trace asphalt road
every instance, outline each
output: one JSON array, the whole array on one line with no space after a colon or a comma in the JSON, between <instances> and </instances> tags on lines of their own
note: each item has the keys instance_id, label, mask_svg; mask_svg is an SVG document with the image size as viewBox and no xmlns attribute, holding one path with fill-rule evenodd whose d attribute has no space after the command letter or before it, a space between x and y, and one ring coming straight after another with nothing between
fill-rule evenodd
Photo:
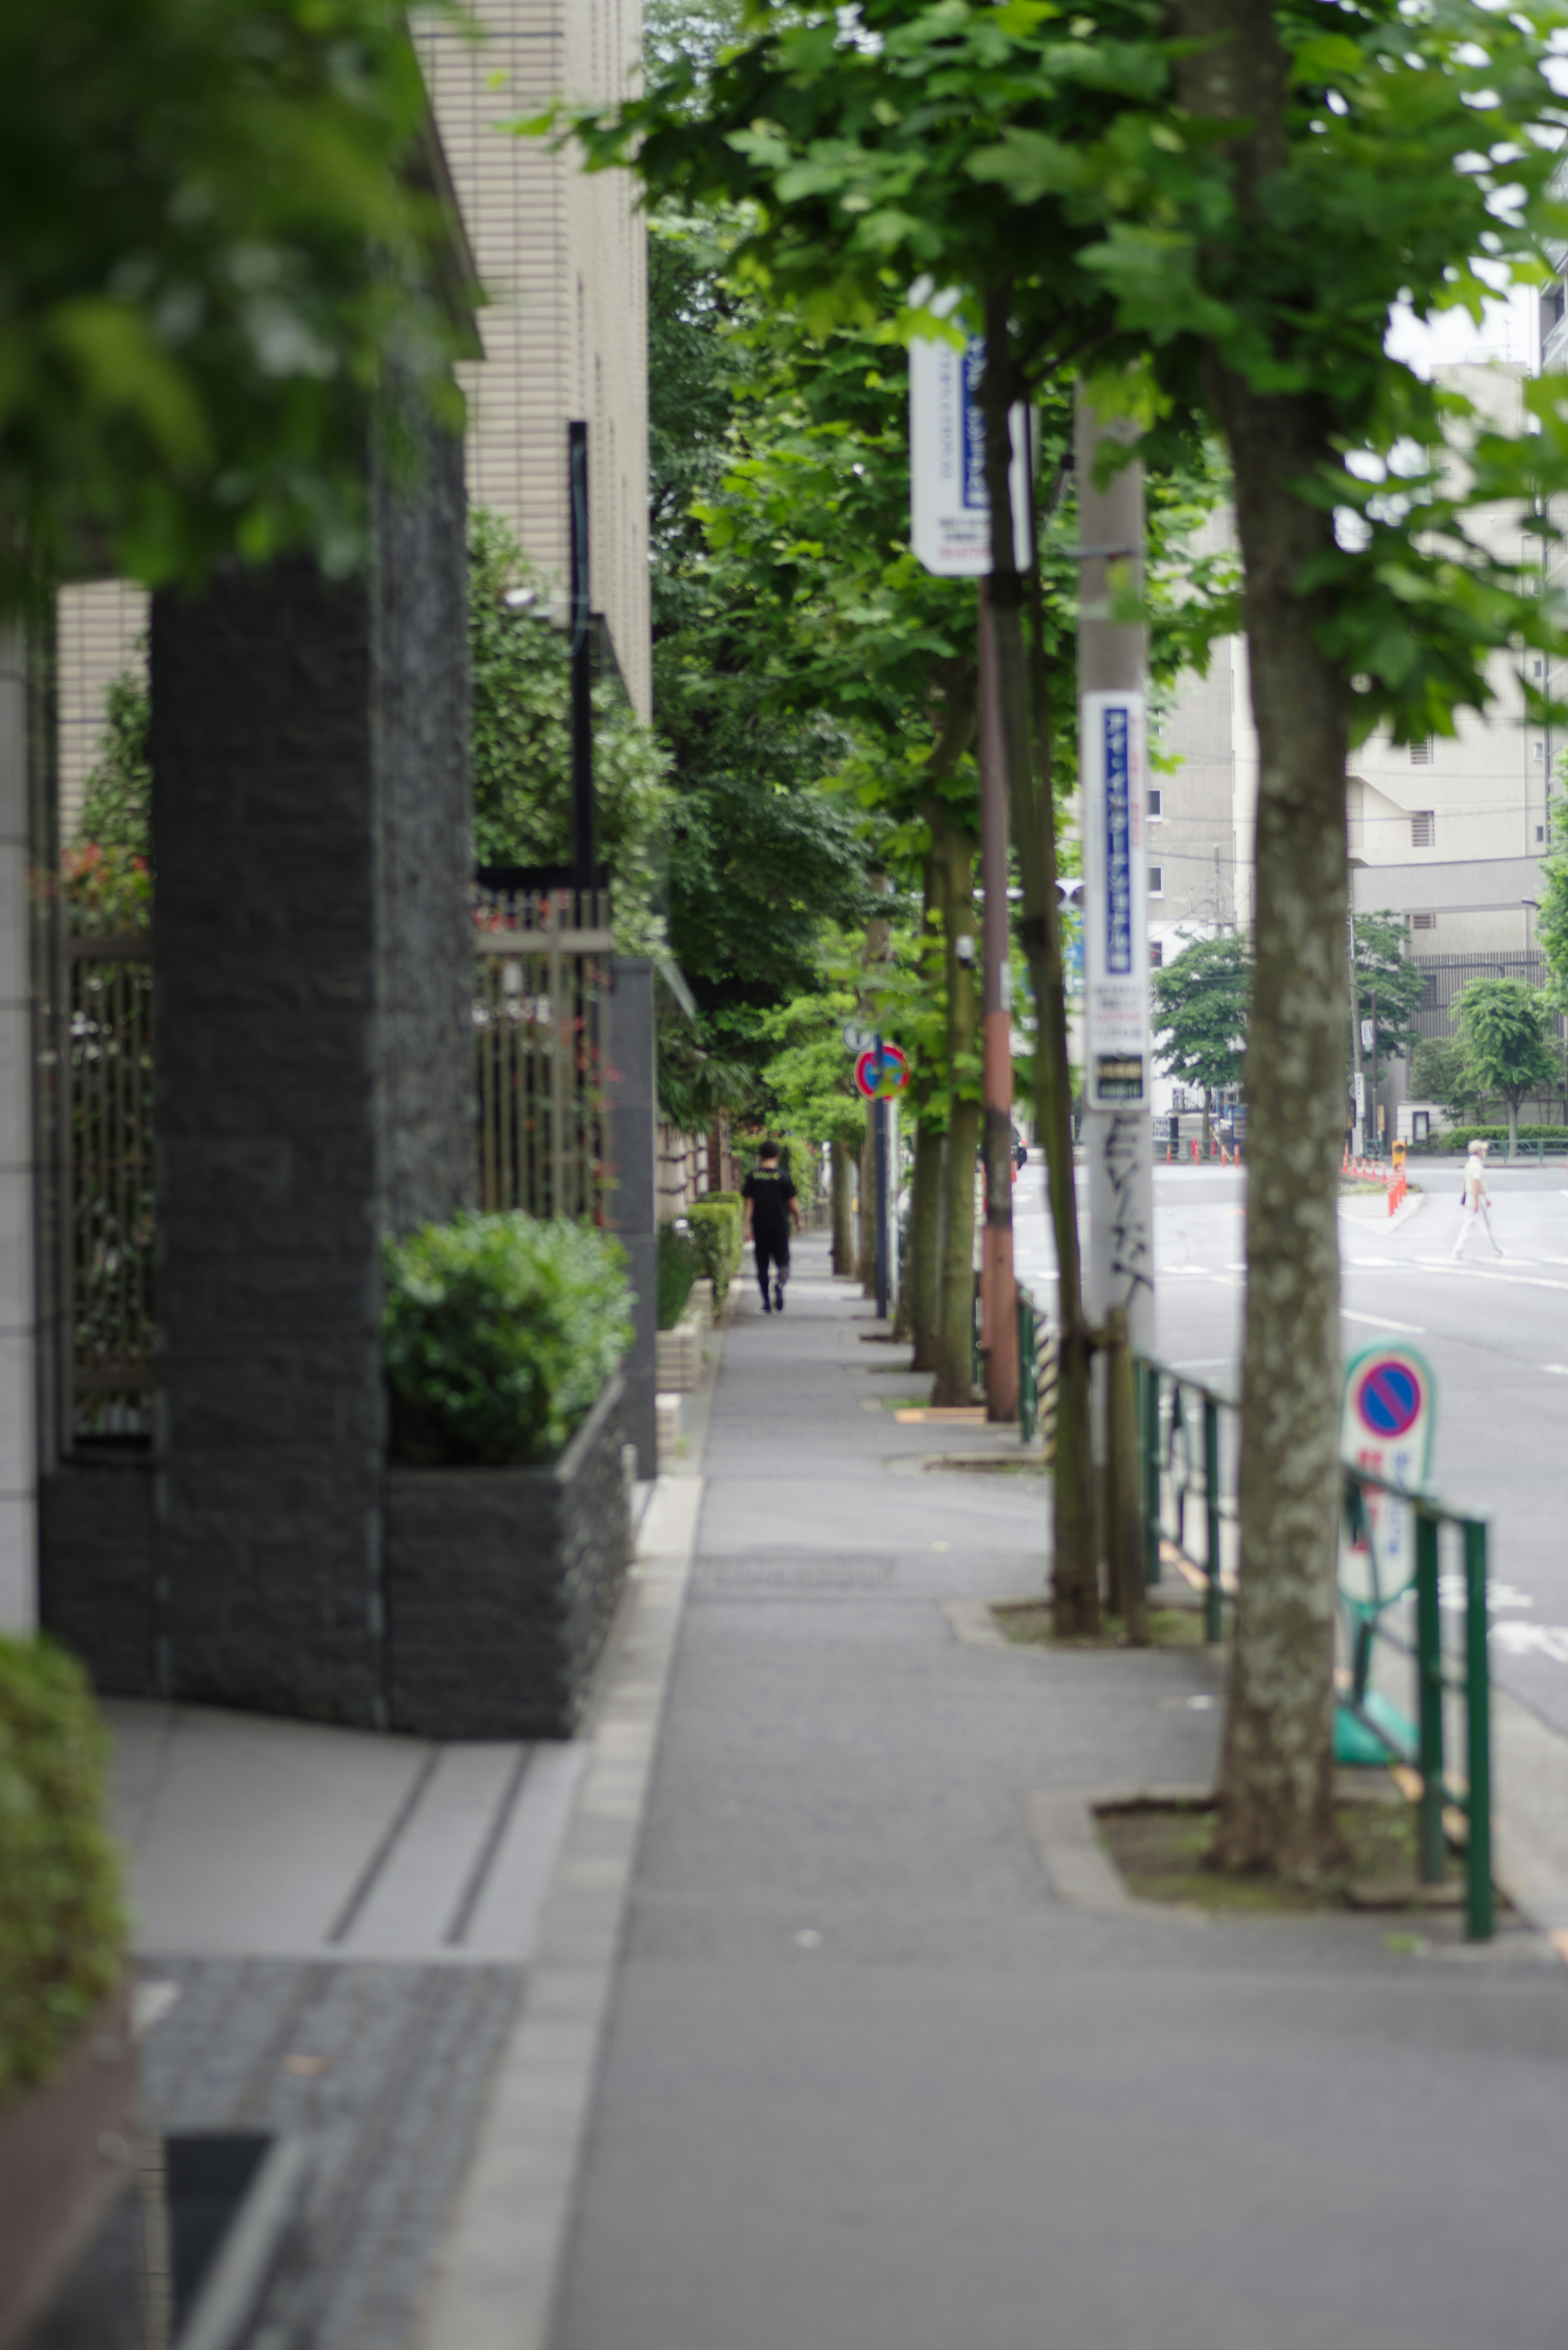
<instances>
[{"instance_id":1,"label":"asphalt road","mask_svg":"<svg viewBox=\"0 0 1568 2350\"><path fill-rule=\"evenodd\" d=\"M1494 1258L1480 1233L1457 1265L1451 1254L1459 1222L1459 1162L1435 1159L1411 1170L1424 1189L1419 1210L1391 1234L1379 1222L1341 1218L1343 1337L1347 1357L1381 1334L1412 1342L1437 1374L1438 1401L1432 1482L1449 1504L1490 1518L1494 1675L1556 1730L1568 1735L1568 1167L1489 1169L1493 1229L1505 1255ZM1245 1247L1245 1177L1241 1172L1174 1168L1155 1170L1158 1348L1165 1360L1231 1394L1239 1382ZM1015 1189L1015 1251L1019 1277L1050 1297L1055 1274L1038 1162L1031 1160Z\"/></svg>"}]
</instances>

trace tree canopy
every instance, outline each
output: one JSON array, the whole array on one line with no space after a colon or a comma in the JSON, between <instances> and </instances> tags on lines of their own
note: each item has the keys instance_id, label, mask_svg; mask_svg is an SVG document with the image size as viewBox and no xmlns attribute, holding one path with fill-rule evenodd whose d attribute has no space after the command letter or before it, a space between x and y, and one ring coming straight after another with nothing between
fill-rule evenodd
<instances>
[{"instance_id":1,"label":"tree canopy","mask_svg":"<svg viewBox=\"0 0 1568 2350\"><path fill-rule=\"evenodd\" d=\"M396 456L411 408L460 430L462 411L448 362L467 331L423 137L426 93L402 7L394 0L11 0L0 16L0 210L7 224L0 291L0 610L84 563L155 583L198 578L220 554L258 559L303 545L331 570L349 567L363 549L371 419Z\"/></svg>"},{"instance_id":2,"label":"tree canopy","mask_svg":"<svg viewBox=\"0 0 1568 2350\"><path fill-rule=\"evenodd\" d=\"M1211 1093L1243 1081L1252 962L1249 941L1243 933L1231 932L1193 941L1168 963L1151 972L1152 1024L1157 1032L1157 1054L1165 1071Z\"/></svg>"},{"instance_id":3,"label":"tree canopy","mask_svg":"<svg viewBox=\"0 0 1568 2350\"><path fill-rule=\"evenodd\" d=\"M1470 981L1456 1000L1457 1033L1466 1071L1482 1099L1501 1099L1507 1111L1511 1149L1516 1140L1520 1103L1528 1096L1554 1090L1560 1080L1562 1064L1549 1002L1543 992L1515 979L1482 977Z\"/></svg>"}]
</instances>

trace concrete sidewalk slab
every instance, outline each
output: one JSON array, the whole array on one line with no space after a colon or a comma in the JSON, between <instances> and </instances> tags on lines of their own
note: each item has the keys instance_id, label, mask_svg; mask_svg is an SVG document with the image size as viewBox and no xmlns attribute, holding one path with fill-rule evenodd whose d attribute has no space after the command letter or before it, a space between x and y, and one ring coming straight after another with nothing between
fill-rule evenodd
<instances>
[{"instance_id":1,"label":"concrete sidewalk slab","mask_svg":"<svg viewBox=\"0 0 1568 2350\"><path fill-rule=\"evenodd\" d=\"M109 1700L103 1708L111 1732L113 1821L127 1855L136 1945L143 1954L519 1963L527 1959L566 1824L587 1761L587 1742L452 1746L199 1708Z\"/></svg>"},{"instance_id":2,"label":"concrete sidewalk slab","mask_svg":"<svg viewBox=\"0 0 1568 2350\"><path fill-rule=\"evenodd\" d=\"M1022 1797L1112 1783L1204 1783L1216 1755L1220 1666L1200 1652L1070 1652L967 1646L942 1608L1044 1581L1044 1515L1040 1490L907 1473L908 1456L946 1445L940 1429L888 1429L860 1411L844 1339L865 1308L848 1284L822 1284L779 1320L743 1314L729 1336L706 1455L707 1497L552 2350L1546 2350L1563 2339L1559 2175L1568 2158L1568 1978L1538 1938L1517 1929L1480 1960L1425 1921L1418 1950L1385 1918L1309 1917L1193 1922L1086 1909L1054 1898ZM439 2350L489 2349L460 2329Z\"/></svg>"}]
</instances>

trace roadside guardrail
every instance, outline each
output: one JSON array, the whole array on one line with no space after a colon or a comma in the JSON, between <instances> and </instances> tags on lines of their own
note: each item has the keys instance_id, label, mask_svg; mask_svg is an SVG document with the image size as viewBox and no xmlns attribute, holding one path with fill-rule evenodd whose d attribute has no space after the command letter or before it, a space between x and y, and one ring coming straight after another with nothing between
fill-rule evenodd
<instances>
[{"instance_id":1,"label":"roadside guardrail","mask_svg":"<svg viewBox=\"0 0 1568 2350\"><path fill-rule=\"evenodd\" d=\"M1339 1722L1355 1724L1364 1746L1418 1780L1417 1873L1425 1885L1445 1878L1448 1836L1463 1845L1468 1934L1472 1940L1489 1940L1495 1929L1488 1593L1488 1522L1449 1509L1428 1492L1413 1491L1345 1463L1338 1590L1340 1665ZM1167 1557L1185 1563L1202 1589L1207 1638L1218 1642L1233 1596L1239 1538L1236 1491L1240 1414L1235 1399L1147 1356L1137 1356L1141 1482L1147 1580L1158 1582ZM1413 1668L1413 1719L1407 1721L1373 1684L1379 1644ZM1461 1710L1462 1776L1447 1766L1446 1700ZM1445 1647L1444 1620L1457 1624L1458 1639Z\"/></svg>"}]
</instances>

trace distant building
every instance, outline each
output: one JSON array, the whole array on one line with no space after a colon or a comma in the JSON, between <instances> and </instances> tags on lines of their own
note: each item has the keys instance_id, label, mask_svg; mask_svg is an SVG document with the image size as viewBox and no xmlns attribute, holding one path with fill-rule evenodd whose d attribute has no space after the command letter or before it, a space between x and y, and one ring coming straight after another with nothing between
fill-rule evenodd
<instances>
[{"instance_id":1,"label":"distant building","mask_svg":"<svg viewBox=\"0 0 1568 2350\"><path fill-rule=\"evenodd\" d=\"M1535 937L1553 762L1563 746L1525 722L1522 661L1530 660L1530 681L1568 690L1568 662L1546 675L1541 656L1497 654L1490 664L1495 700L1486 716L1463 715L1453 736L1397 746L1384 728L1356 748L1346 762L1346 819L1353 913L1393 912L1406 923L1408 952L1428 977L1420 1024L1426 1035L1450 1034L1452 999L1470 977L1496 972L1541 983L1545 972ZM1151 778L1148 929L1152 960L1168 962L1189 939L1251 924L1258 757L1244 639L1218 643L1207 679L1184 679L1158 731L1159 748L1181 761L1175 774ZM1439 369L1438 380L1462 390L1501 426L1521 429L1523 367L1501 362ZM1471 520L1478 536L1521 552L1518 515L1500 509ZM1379 1085L1390 1132L1408 1087L1408 1063L1395 1061ZM1545 342L1549 363L1568 359L1568 324L1560 320ZM1208 525L1205 552L1231 533L1229 515ZM1552 577L1568 573L1568 559L1559 551Z\"/></svg>"}]
</instances>

